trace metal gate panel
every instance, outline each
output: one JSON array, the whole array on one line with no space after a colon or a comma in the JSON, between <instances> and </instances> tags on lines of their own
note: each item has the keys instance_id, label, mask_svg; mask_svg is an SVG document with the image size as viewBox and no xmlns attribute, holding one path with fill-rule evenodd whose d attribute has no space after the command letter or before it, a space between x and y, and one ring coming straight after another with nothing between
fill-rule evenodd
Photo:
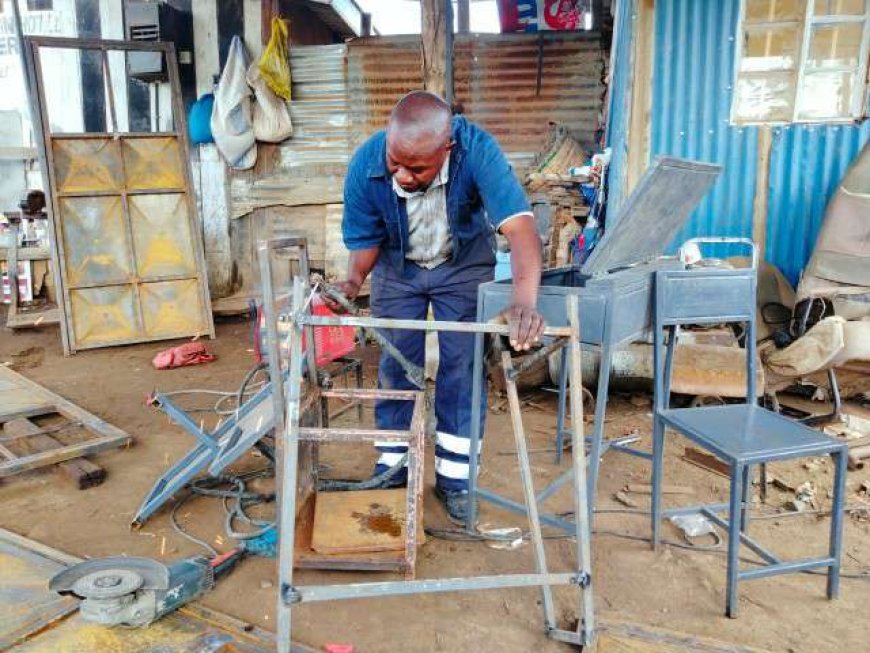
<instances>
[{"instance_id":1,"label":"metal gate panel","mask_svg":"<svg viewBox=\"0 0 870 653\"><path fill-rule=\"evenodd\" d=\"M130 283L133 277L133 269L129 239L120 196L100 196L96 197L66 197L59 200L59 209L63 245L66 255L64 272L69 286L74 287Z\"/></svg>"},{"instance_id":2,"label":"metal gate panel","mask_svg":"<svg viewBox=\"0 0 870 653\"><path fill-rule=\"evenodd\" d=\"M99 347L122 342L129 342L142 332L141 322L133 286L113 286L73 289L69 292L72 322L72 330L76 337L76 343L79 348Z\"/></svg>"},{"instance_id":3,"label":"metal gate panel","mask_svg":"<svg viewBox=\"0 0 870 653\"><path fill-rule=\"evenodd\" d=\"M143 284L140 288L141 303L143 308L144 330L150 339L174 338L192 334L196 335L205 333L205 329L198 306L198 288L196 280L178 280Z\"/></svg>"},{"instance_id":4,"label":"metal gate panel","mask_svg":"<svg viewBox=\"0 0 870 653\"><path fill-rule=\"evenodd\" d=\"M120 191L123 185L123 172L119 142L110 138L73 138L52 138L52 147L56 178L55 189L58 194L87 192Z\"/></svg>"},{"instance_id":5,"label":"metal gate panel","mask_svg":"<svg viewBox=\"0 0 870 653\"><path fill-rule=\"evenodd\" d=\"M195 262L189 254L193 249L185 198L183 194L158 194L156 195L133 195L128 198L130 219L136 256L136 267L138 276L149 280L168 277L186 276L191 277L196 275Z\"/></svg>"},{"instance_id":6,"label":"metal gate panel","mask_svg":"<svg viewBox=\"0 0 870 653\"><path fill-rule=\"evenodd\" d=\"M35 81L38 98L34 112L42 123L40 132L44 169L48 171L49 215L54 235L52 254L62 306L64 348L67 353L82 349L189 336L214 335L200 231L197 227L184 110L181 102L175 53L173 44L35 37L27 38L28 72ZM173 132L118 132L112 85L105 85L112 133L52 134L42 81L40 48L60 48L91 51L102 57L104 78L109 66L109 52L148 51L162 53L168 74L172 95Z\"/></svg>"},{"instance_id":7,"label":"metal gate panel","mask_svg":"<svg viewBox=\"0 0 870 653\"><path fill-rule=\"evenodd\" d=\"M173 189L185 190L183 162L178 142L175 137L157 137L155 138L125 138L122 142L127 190Z\"/></svg>"}]
</instances>

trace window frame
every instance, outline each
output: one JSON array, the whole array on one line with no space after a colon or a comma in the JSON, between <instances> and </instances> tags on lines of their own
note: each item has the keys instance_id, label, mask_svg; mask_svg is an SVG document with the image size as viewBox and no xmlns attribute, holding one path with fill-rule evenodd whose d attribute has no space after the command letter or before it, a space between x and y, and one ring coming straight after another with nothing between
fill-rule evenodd
<instances>
[{"instance_id":1,"label":"window frame","mask_svg":"<svg viewBox=\"0 0 870 653\"><path fill-rule=\"evenodd\" d=\"M762 125L811 124L848 124L864 118L870 115L870 80L868 76L870 53L870 0L864 0L864 15L832 15L816 16L815 11L816 0L807 0L802 21L775 21L751 23L750 26L761 26L786 25L790 22L798 22L802 31L799 35L800 46L794 71L760 71L747 75L745 71L741 74L746 26L745 21L747 0L740 0L737 28L735 36L735 53L729 121L731 125L743 126ZM827 67L821 70L828 72L852 73L852 95L848 115L824 118L799 116L811 40L814 27L827 24L840 25L848 23L863 24L857 68L851 66ZM791 116L789 120L740 118L737 113L739 83L742 78L781 74L785 72L793 73L795 88L791 98Z\"/></svg>"}]
</instances>

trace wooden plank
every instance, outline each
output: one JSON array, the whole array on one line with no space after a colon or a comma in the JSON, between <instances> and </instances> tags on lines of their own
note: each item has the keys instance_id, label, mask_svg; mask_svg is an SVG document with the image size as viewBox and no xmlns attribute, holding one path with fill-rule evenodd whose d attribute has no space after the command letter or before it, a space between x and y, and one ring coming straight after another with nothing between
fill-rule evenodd
<instances>
[{"instance_id":1,"label":"wooden plank","mask_svg":"<svg viewBox=\"0 0 870 653\"><path fill-rule=\"evenodd\" d=\"M320 492L316 494L312 547L314 551L321 553L343 553L403 550L405 541L405 518L406 488L337 492Z\"/></svg>"},{"instance_id":2,"label":"wooden plank","mask_svg":"<svg viewBox=\"0 0 870 653\"><path fill-rule=\"evenodd\" d=\"M49 249L38 247L27 247L23 248L17 248L17 255L18 261L51 260L51 255ZM0 247L0 260L8 260L10 248Z\"/></svg>"},{"instance_id":3,"label":"wooden plank","mask_svg":"<svg viewBox=\"0 0 870 653\"><path fill-rule=\"evenodd\" d=\"M26 418L20 418L4 424L3 429L7 436L19 439L19 444L28 454L36 454L53 451L65 447L63 443L47 434L35 424ZM71 481L79 490L100 485L105 479L106 473L103 468L86 459L76 459L59 463L56 468L58 472Z\"/></svg>"},{"instance_id":4,"label":"wooden plank","mask_svg":"<svg viewBox=\"0 0 870 653\"><path fill-rule=\"evenodd\" d=\"M691 495L695 494L695 489L689 486L685 486L662 484L662 494L682 494ZM626 485L626 490L633 493L642 494L652 494L652 486L648 483L635 483Z\"/></svg>"},{"instance_id":5,"label":"wooden plank","mask_svg":"<svg viewBox=\"0 0 870 653\"><path fill-rule=\"evenodd\" d=\"M730 478L730 465L720 460L713 455L699 450L695 448L686 446L684 451L683 460L697 466L721 475Z\"/></svg>"}]
</instances>

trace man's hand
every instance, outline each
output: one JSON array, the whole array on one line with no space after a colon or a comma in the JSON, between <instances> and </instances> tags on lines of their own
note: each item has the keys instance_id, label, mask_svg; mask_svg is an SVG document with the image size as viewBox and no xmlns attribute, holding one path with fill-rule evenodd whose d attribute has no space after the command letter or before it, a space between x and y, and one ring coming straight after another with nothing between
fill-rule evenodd
<instances>
[{"instance_id":1,"label":"man's hand","mask_svg":"<svg viewBox=\"0 0 870 653\"><path fill-rule=\"evenodd\" d=\"M359 293L361 285L352 280L348 279L331 285L333 288L342 294L351 302L355 300ZM346 312L344 307L342 306L326 293L322 293L322 297L327 307L335 313L342 313Z\"/></svg>"},{"instance_id":2,"label":"man's hand","mask_svg":"<svg viewBox=\"0 0 870 653\"><path fill-rule=\"evenodd\" d=\"M514 303L505 310L503 314L509 324L509 338L511 346L518 351L528 350L531 346L539 341L545 325L543 318L534 306Z\"/></svg>"}]
</instances>

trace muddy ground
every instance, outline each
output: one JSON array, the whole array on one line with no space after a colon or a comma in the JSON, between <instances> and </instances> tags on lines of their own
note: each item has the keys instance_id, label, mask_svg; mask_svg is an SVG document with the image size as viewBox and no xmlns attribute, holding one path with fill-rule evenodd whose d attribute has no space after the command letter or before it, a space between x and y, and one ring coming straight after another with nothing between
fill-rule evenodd
<instances>
[{"instance_id":1,"label":"muddy ground","mask_svg":"<svg viewBox=\"0 0 870 653\"><path fill-rule=\"evenodd\" d=\"M0 484L0 526L68 552L85 557L126 554L169 560L198 552L198 547L173 532L165 509L136 531L129 529L131 517L148 489L165 468L191 447L194 440L145 403L150 392L193 388L234 390L253 362L250 322L229 318L217 323L217 339L207 345L219 357L214 364L156 372L149 361L168 342L89 351L65 359L56 329L15 333L0 330L0 361L130 433L136 442L131 448L101 454L94 459L109 472L102 486L80 492L52 471L38 471L6 480ZM870 578L843 578L840 601L826 601L824 577L799 574L742 583L739 620L723 617L725 568L722 550L693 550L670 545L656 553L650 551L646 496L629 494L636 507L627 507L613 498L627 484L649 481L647 461L611 452L603 460L597 507L593 576L597 609L602 615L776 651L867 651L866 623ZM544 638L537 590L517 590L363 600L303 606L295 612L294 638L317 647L326 642L352 642L358 651L561 651L570 649ZM496 550L482 543L448 541L429 537L419 556L418 578L528 570L532 561L528 543L514 551ZM203 600L204 604L268 629L274 624L276 585L274 560L248 559ZM767 505L758 505L750 532L787 558L822 554L828 538L828 519L817 516L777 514L792 494L772 487ZM481 484L519 499L519 484L511 434L508 413L489 413ZM674 495L672 501L692 502L727 499L726 480L681 461L682 443L669 439L666 482L693 487L694 496ZM612 397L607 433L615 437L637 429L643 447L650 447L649 397ZM198 498L180 510L181 522L222 551L228 548L218 501ZM870 522L855 514L845 520L844 574L857 575L870 571ZM523 415L532 449L553 447L555 398L538 392ZM817 488L818 509L828 508L831 464L822 460L805 466L798 462L775 467L773 473L794 486L811 479ZM337 472L366 475L375 456L366 448L324 450L323 458ZM569 569L575 548L571 540L551 539L547 547L552 568ZM549 452L533 454L533 468L540 484L560 473ZM301 582L370 580L383 575L302 572ZM425 498L425 523L433 527L450 527L429 486ZM481 521L488 526L522 525L521 519L483 504ZM870 469L849 473L848 504L862 505L861 483L870 479ZM565 624L575 616L572 592L557 590L558 611ZM262 468L264 458L248 453L236 469ZM570 509L566 494L559 494L549 504L556 511ZM666 523L663 531L670 542L684 543L677 529ZM427 485L431 486L431 443L427 455ZM374 384L373 372L368 368L365 382Z\"/></svg>"}]
</instances>

